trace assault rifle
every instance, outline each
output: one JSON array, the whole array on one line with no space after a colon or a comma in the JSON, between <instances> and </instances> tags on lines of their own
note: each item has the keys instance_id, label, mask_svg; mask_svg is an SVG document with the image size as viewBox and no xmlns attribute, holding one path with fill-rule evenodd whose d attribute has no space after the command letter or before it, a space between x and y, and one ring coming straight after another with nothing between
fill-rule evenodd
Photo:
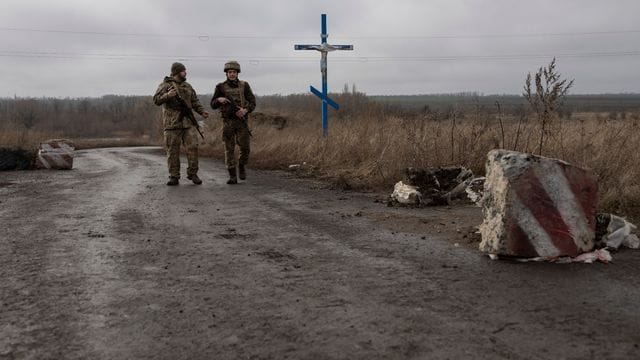
<instances>
[{"instance_id":1,"label":"assault rifle","mask_svg":"<svg viewBox=\"0 0 640 360\"><path fill-rule=\"evenodd\" d=\"M180 96L179 92L172 86L166 91L171 91L172 89L176 90L176 95L175 97L180 107L181 116L188 118L194 127L195 127L204 141L204 137L199 124L195 118L191 109L186 103L184 99Z\"/></svg>"},{"instance_id":2,"label":"assault rifle","mask_svg":"<svg viewBox=\"0 0 640 360\"><path fill-rule=\"evenodd\" d=\"M247 126L247 130L251 138L253 135L247 124L247 116L245 113L245 117L239 118L235 115L237 111L239 111L242 107L238 106L234 99L230 96L226 96L225 92L225 96L229 101L229 105L227 108L225 115L227 118L234 119L244 120L245 125Z\"/></svg>"}]
</instances>

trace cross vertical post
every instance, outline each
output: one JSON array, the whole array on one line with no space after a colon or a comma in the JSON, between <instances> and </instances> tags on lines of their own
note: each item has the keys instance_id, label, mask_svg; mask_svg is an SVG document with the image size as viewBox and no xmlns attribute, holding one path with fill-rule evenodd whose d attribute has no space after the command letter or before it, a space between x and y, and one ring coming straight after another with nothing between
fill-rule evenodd
<instances>
[{"instance_id":1,"label":"cross vertical post","mask_svg":"<svg viewBox=\"0 0 640 360\"><path fill-rule=\"evenodd\" d=\"M321 14L321 45L295 45L294 50L315 50L321 52L321 59L322 87L322 91L318 91L315 87L310 86L310 91L322 100L322 118L323 136L328 137L328 106L330 106L337 110L339 109L339 105L334 101L328 97L327 70L327 56L328 52L338 50L353 50L353 45L331 45L327 43L328 33L327 34L326 14Z\"/></svg>"}]
</instances>

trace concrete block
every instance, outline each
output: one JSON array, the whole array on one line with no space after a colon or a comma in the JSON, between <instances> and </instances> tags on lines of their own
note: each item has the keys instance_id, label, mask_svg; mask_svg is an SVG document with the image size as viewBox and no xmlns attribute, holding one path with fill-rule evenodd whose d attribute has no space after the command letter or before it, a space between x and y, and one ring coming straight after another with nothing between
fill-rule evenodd
<instances>
[{"instance_id":1,"label":"concrete block","mask_svg":"<svg viewBox=\"0 0 640 360\"><path fill-rule=\"evenodd\" d=\"M67 170L72 169L73 165L74 152L75 148L74 144L68 140L56 139L58 140L49 140L40 144L40 146L36 160L36 167L42 169L46 169Z\"/></svg>"},{"instance_id":2,"label":"concrete block","mask_svg":"<svg viewBox=\"0 0 640 360\"><path fill-rule=\"evenodd\" d=\"M595 239L596 210L598 198L597 177L593 171L579 168L561 160L504 150L492 150L488 154L487 170L483 202L484 219L480 229L482 239L479 250L492 254L522 257L539 257L550 258L560 256L576 256L581 253L593 250Z\"/></svg>"}]
</instances>

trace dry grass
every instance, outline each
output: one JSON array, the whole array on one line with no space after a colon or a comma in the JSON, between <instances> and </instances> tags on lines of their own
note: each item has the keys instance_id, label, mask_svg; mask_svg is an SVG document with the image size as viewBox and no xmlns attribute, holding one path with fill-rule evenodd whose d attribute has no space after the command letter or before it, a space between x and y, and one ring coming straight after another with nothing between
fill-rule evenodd
<instances>
[{"instance_id":1,"label":"dry grass","mask_svg":"<svg viewBox=\"0 0 640 360\"><path fill-rule=\"evenodd\" d=\"M75 145L77 149L101 148L110 147L145 146L160 145L159 141L149 137L150 136L133 137L127 134L118 137L104 138L73 138L65 136L62 132L55 133L32 131L23 131L19 132L13 131L0 131L0 147L10 148L33 149L37 148L41 142L51 139L57 139L62 138L71 140Z\"/></svg>"},{"instance_id":2,"label":"dry grass","mask_svg":"<svg viewBox=\"0 0 640 360\"><path fill-rule=\"evenodd\" d=\"M28 149L35 148L42 142L48 139L58 138L62 135L59 133L50 133L34 131L7 131L9 130L2 131L0 128L0 147L11 148L17 148Z\"/></svg>"},{"instance_id":3,"label":"dry grass","mask_svg":"<svg viewBox=\"0 0 640 360\"><path fill-rule=\"evenodd\" d=\"M457 164L471 168L477 174L483 174L487 151L497 147L527 152L537 151L541 128L534 122L523 118L505 117L501 128L498 115L478 112L463 114L452 112L444 116L429 115L404 118L371 114L344 119L332 119L329 139L322 138L318 116L313 114L298 114L296 118L289 117L288 126L281 130L267 124L253 124L251 167L266 169L285 169L290 165L305 162L313 166L313 175L351 188L388 191L401 178L406 167L426 167ZM550 128L543 155L560 158L582 167L592 168L599 175L601 191L601 209L631 217L636 221L640 220L640 153L637 148L640 144L639 120L605 120L592 114L581 114L572 120L556 120ZM223 155L219 123L208 131L208 142L202 151L219 158Z\"/></svg>"},{"instance_id":4,"label":"dry grass","mask_svg":"<svg viewBox=\"0 0 640 360\"><path fill-rule=\"evenodd\" d=\"M468 167L478 174L483 174L487 151L496 148L503 148L536 153L541 130L536 122L523 117L501 116L485 111L459 113L453 110L443 114L403 114L382 111L379 107L370 106L359 112L331 118L329 139L322 138L318 114L300 111L286 113L287 125L281 129L268 122L253 122L251 167L265 169L286 169L290 165L305 162L311 165L304 174L324 179L346 188L365 190L387 191L401 178L406 167L426 167L456 164ZM575 113L570 120L556 120L550 124L543 155L560 158L580 166L592 168L599 175L601 191L601 210L617 213L640 222L640 136L640 116L636 112L625 118L613 120L604 114L590 113ZM35 148L39 142L49 139L64 137L63 133L47 133L32 131L18 132L0 128L0 147ZM79 148L122 146L157 145L162 142L149 137L135 137L125 133L107 139L72 139ZM220 121L213 119L205 132L207 140L201 154L223 158Z\"/></svg>"}]
</instances>

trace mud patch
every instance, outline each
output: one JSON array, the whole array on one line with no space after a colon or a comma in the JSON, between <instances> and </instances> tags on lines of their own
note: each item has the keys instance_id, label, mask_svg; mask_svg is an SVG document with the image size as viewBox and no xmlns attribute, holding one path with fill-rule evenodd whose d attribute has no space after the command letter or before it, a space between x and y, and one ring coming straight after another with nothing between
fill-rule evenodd
<instances>
[{"instance_id":1,"label":"mud patch","mask_svg":"<svg viewBox=\"0 0 640 360\"><path fill-rule=\"evenodd\" d=\"M118 232L123 233L131 233L138 232L145 227L144 218L142 214L139 211L131 209L126 209L115 212L112 216L112 219L115 225Z\"/></svg>"},{"instance_id":2,"label":"mud patch","mask_svg":"<svg viewBox=\"0 0 640 360\"><path fill-rule=\"evenodd\" d=\"M296 258L293 254L284 253L274 250L267 250L265 251L255 252L255 254L266 258L272 260L279 262L284 261L291 260L295 260Z\"/></svg>"}]
</instances>

